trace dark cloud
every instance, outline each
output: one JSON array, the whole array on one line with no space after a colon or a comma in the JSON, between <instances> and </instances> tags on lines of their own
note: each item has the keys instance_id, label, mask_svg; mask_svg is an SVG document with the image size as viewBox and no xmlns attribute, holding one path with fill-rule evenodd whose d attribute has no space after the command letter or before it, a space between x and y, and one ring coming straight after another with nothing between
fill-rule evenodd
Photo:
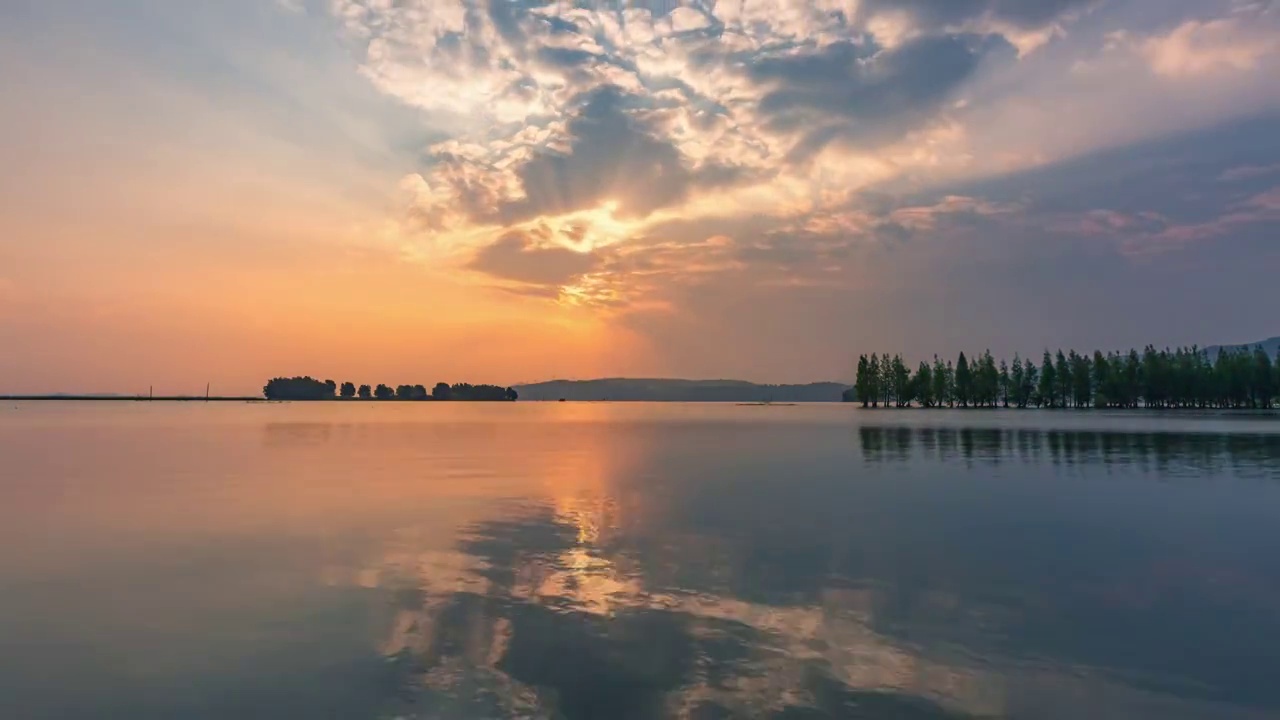
<instances>
[{"instance_id":1,"label":"dark cloud","mask_svg":"<svg viewBox=\"0 0 1280 720\"><path fill-rule=\"evenodd\" d=\"M517 232L511 232L479 251L470 263L471 268L499 278L537 285L550 286L564 285L581 275L590 271L598 265L599 258L593 254L586 254L559 247L538 247L527 235Z\"/></svg>"},{"instance_id":2,"label":"dark cloud","mask_svg":"<svg viewBox=\"0 0 1280 720\"><path fill-rule=\"evenodd\" d=\"M958 88L974 72L984 55L1009 45L994 36L950 35L920 38L888 51L875 52L873 47L850 42L832 44L815 52L762 59L747 70L754 81L773 88L763 98L759 107L773 130L803 134L793 156L803 158L835 140L870 145L893 141L935 117Z\"/></svg>"},{"instance_id":3,"label":"dark cloud","mask_svg":"<svg viewBox=\"0 0 1280 720\"><path fill-rule=\"evenodd\" d=\"M635 100L615 87L604 86L587 93L581 109L568 123L569 150L564 153L546 151L523 164L516 172L527 198L502 207L503 219L509 222L545 214L569 212L596 206L605 201L616 201L621 215L641 216L679 201L685 197L696 179L673 144L656 136L656 129L627 111L627 104ZM717 172L715 180L724 179Z\"/></svg>"},{"instance_id":4,"label":"dark cloud","mask_svg":"<svg viewBox=\"0 0 1280 720\"><path fill-rule=\"evenodd\" d=\"M909 12L917 22L927 28L937 28L962 24L967 21L986 18L1006 22L1022 28L1042 27L1068 11L1094 4L1098 0L866 0L862 11L869 13L896 10Z\"/></svg>"}]
</instances>

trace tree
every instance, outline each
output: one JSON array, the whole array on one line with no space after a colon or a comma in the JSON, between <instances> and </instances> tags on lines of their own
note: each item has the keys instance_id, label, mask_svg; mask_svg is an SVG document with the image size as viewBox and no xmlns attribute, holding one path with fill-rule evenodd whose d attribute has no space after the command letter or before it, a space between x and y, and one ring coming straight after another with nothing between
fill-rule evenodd
<instances>
[{"instance_id":1,"label":"tree","mask_svg":"<svg viewBox=\"0 0 1280 720\"><path fill-rule=\"evenodd\" d=\"M385 384L379 384L374 393L375 398L379 400L388 400L395 397L395 391Z\"/></svg>"},{"instance_id":2,"label":"tree","mask_svg":"<svg viewBox=\"0 0 1280 720\"><path fill-rule=\"evenodd\" d=\"M1095 407L1110 407L1115 401L1112 384L1111 362L1099 351L1095 351L1093 358L1091 370Z\"/></svg>"},{"instance_id":3,"label":"tree","mask_svg":"<svg viewBox=\"0 0 1280 720\"><path fill-rule=\"evenodd\" d=\"M1006 362L1002 359L1000 363L999 372L999 386L1000 400L1003 408L1008 408L1010 404L1012 381L1009 367Z\"/></svg>"},{"instance_id":4,"label":"tree","mask_svg":"<svg viewBox=\"0 0 1280 720\"><path fill-rule=\"evenodd\" d=\"M410 400L413 395L413 385L402 384L397 386L395 390L395 398L398 400Z\"/></svg>"},{"instance_id":5,"label":"tree","mask_svg":"<svg viewBox=\"0 0 1280 720\"><path fill-rule=\"evenodd\" d=\"M333 398L333 389L328 382L322 382L310 376L287 378L272 378L263 388L263 396L270 400L312 401L329 399Z\"/></svg>"},{"instance_id":6,"label":"tree","mask_svg":"<svg viewBox=\"0 0 1280 720\"><path fill-rule=\"evenodd\" d=\"M1034 361L1028 360L1024 367L1024 373L1023 392L1026 403L1033 403L1039 408L1042 402L1039 396L1038 388L1040 380L1040 373Z\"/></svg>"},{"instance_id":7,"label":"tree","mask_svg":"<svg viewBox=\"0 0 1280 720\"><path fill-rule=\"evenodd\" d=\"M985 350L978 360L974 377L976 400L975 404L987 407L995 407L999 394L999 372L996 364L989 350Z\"/></svg>"},{"instance_id":8,"label":"tree","mask_svg":"<svg viewBox=\"0 0 1280 720\"><path fill-rule=\"evenodd\" d=\"M361 384L358 391L358 396L362 399L370 399L372 396L372 390L368 384Z\"/></svg>"},{"instance_id":9,"label":"tree","mask_svg":"<svg viewBox=\"0 0 1280 720\"><path fill-rule=\"evenodd\" d=\"M956 400L962 408L967 407L973 396L973 377L965 354L961 351L955 367L955 394Z\"/></svg>"},{"instance_id":10,"label":"tree","mask_svg":"<svg viewBox=\"0 0 1280 720\"><path fill-rule=\"evenodd\" d=\"M915 375L915 388L914 395L923 408L932 408L937 404L934 385L934 374L928 362L921 361Z\"/></svg>"},{"instance_id":11,"label":"tree","mask_svg":"<svg viewBox=\"0 0 1280 720\"><path fill-rule=\"evenodd\" d=\"M1275 385L1274 372L1270 358L1262 347L1258 345L1253 352L1253 364L1252 385L1253 407L1267 409L1271 407L1273 397L1277 394Z\"/></svg>"},{"instance_id":12,"label":"tree","mask_svg":"<svg viewBox=\"0 0 1280 720\"><path fill-rule=\"evenodd\" d=\"M880 387L882 397L885 407L888 407L893 395L894 385L894 376L892 363L887 353L881 354L880 365Z\"/></svg>"},{"instance_id":13,"label":"tree","mask_svg":"<svg viewBox=\"0 0 1280 720\"><path fill-rule=\"evenodd\" d=\"M441 381L435 385L431 394L434 399L440 401L447 401L452 399L452 389L450 385Z\"/></svg>"},{"instance_id":14,"label":"tree","mask_svg":"<svg viewBox=\"0 0 1280 720\"><path fill-rule=\"evenodd\" d=\"M895 355L892 361L891 370L894 398L898 409L908 406L913 399L911 391L911 372L900 355Z\"/></svg>"},{"instance_id":15,"label":"tree","mask_svg":"<svg viewBox=\"0 0 1280 720\"><path fill-rule=\"evenodd\" d=\"M956 400L956 390L955 371L949 359L945 366L943 375L944 381L944 385L948 407L954 407Z\"/></svg>"},{"instance_id":16,"label":"tree","mask_svg":"<svg viewBox=\"0 0 1280 720\"><path fill-rule=\"evenodd\" d=\"M870 357L868 364L867 383L867 391L870 398L872 407L878 407L880 396L880 363L878 357L873 353Z\"/></svg>"},{"instance_id":17,"label":"tree","mask_svg":"<svg viewBox=\"0 0 1280 720\"><path fill-rule=\"evenodd\" d=\"M1052 356L1046 348L1043 357L1040 372L1038 391L1038 406L1042 404L1051 408L1057 407L1057 394L1059 385L1057 375Z\"/></svg>"},{"instance_id":18,"label":"tree","mask_svg":"<svg viewBox=\"0 0 1280 720\"><path fill-rule=\"evenodd\" d=\"M327 399L335 397L337 392L337 383L332 380L324 380L325 392L325 398Z\"/></svg>"},{"instance_id":19,"label":"tree","mask_svg":"<svg viewBox=\"0 0 1280 720\"><path fill-rule=\"evenodd\" d=\"M1059 349L1056 355L1055 371L1056 383L1055 396L1062 408L1068 408L1073 388L1071 368L1063 352Z\"/></svg>"},{"instance_id":20,"label":"tree","mask_svg":"<svg viewBox=\"0 0 1280 720\"><path fill-rule=\"evenodd\" d=\"M428 399L428 392L424 385L418 384L411 387L410 399L416 401L423 401Z\"/></svg>"},{"instance_id":21,"label":"tree","mask_svg":"<svg viewBox=\"0 0 1280 720\"><path fill-rule=\"evenodd\" d=\"M513 402L518 400L519 396L518 392L514 388L508 387L505 392L506 400Z\"/></svg>"},{"instance_id":22,"label":"tree","mask_svg":"<svg viewBox=\"0 0 1280 720\"><path fill-rule=\"evenodd\" d=\"M864 353L859 358L856 371L855 385L856 399L862 402L864 408L868 406L872 398L872 389L869 364L867 357Z\"/></svg>"},{"instance_id":23,"label":"tree","mask_svg":"<svg viewBox=\"0 0 1280 720\"><path fill-rule=\"evenodd\" d=\"M935 355L933 367L933 388L932 395L936 405L940 406L951 403L951 396L949 374L948 368L939 357Z\"/></svg>"},{"instance_id":24,"label":"tree","mask_svg":"<svg viewBox=\"0 0 1280 720\"><path fill-rule=\"evenodd\" d=\"M355 385L350 382L344 382L341 387L341 397L349 399L355 397L357 391Z\"/></svg>"},{"instance_id":25,"label":"tree","mask_svg":"<svg viewBox=\"0 0 1280 720\"><path fill-rule=\"evenodd\" d=\"M1026 407L1028 393L1024 394L1023 390L1025 374L1022 360L1016 352L1015 355L1009 377L1010 391L1015 407L1020 408Z\"/></svg>"},{"instance_id":26,"label":"tree","mask_svg":"<svg viewBox=\"0 0 1280 720\"><path fill-rule=\"evenodd\" d=\"M1077 354L1075 350L1071 350L1068 357L1068 363L1071 369L1072 385L1072 392L1075 407L1079 408L1091 406L1093 402L1092 375L1092 368L1091 363L1085 356Z\"/></svg>"}]
</instances>

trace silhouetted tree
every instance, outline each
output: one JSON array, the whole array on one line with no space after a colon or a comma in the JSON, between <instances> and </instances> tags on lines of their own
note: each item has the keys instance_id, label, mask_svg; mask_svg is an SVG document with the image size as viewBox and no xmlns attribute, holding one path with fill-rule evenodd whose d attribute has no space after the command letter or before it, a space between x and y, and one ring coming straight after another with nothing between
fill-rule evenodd
<instances>
[{"instance_id":1,"label":"silhouetted tree","mask_svg":"<svg viewBox=\"0 0 1280 720\"><path fill-rule=\"evenodd\" d=\"M361 384L358 391L358 396L363 399L370 399L372 396L372 391L369 385L365 384Z\"/></svg>"},{"instance_id":2,"label":"silhouetted tree","mask_svg":"<svg viewBox=\"0 0 1280 720\"><path fill-rule=\"evenodd\" d=\"M1036 406L1046 405L1052 407L1057 407L1057 370L1053 364L1053 356L1048 354L1048 350L1044 350L1044 359L1041 364L1041 380L1037 389Z\"/></svg>"},{"instance_id":3,"label":"silhouetted tree","mask_svg":"<svg viewBox=\"0 0 1280 720\"><path fill-rule=\"evenodd\" d=\"M892 398L894 387L894 381L893 368L891 360L887 353L881 355L880 362L880 381L881 396L885 407L888 407Z\"/></svg>"},{"instance_id":4,"label":"silhouetted tree","mask_svg":"<svg viewBox=\"0 0 1280 720\"><path fill-rule=\"evenodd\" d=\"M997 404L1057 408L1127 408L1146 407L1155 409L1208 408L1271 409L1280 398L1280 354L1275 361L1260 347L1223 349L1212 359L1197 347L1158 350L1149 344L1141 353L1134 349L1125 354L1094 351L1091 357L1072 350L1051 355L1046 349L1041 367L1016 355L1011 369L1002 359L998 365L988 350L972 363L962 352L955 368L935 357L932 365L923 362L913 375L899 354L890 359L887 354L866 356L864 382L869 385L875 377L878 391L870 396L872 404L882 400L903 408L915 402L925 407L954 406L990 407Z\"/></svg>"},{"instance_id":5,"label":"silhouetted tree","mask_svg":"<svg viewBox=\"0 0 1280 720\"><path fill-rule=\"evenodd\" d=\"M1065 408L1069 406L1073 387L1071 368L1064 354L1060 348L1056 353L1055 374L1056 384L1055 395L1060 407Z\"/></svg>"},{"instance_id":6,"label":"silhouetted tree","mask_svg":"<svg viewBox=\"0 0 1280 720\"><path fill-rule=\"evenodd\" d=\"M1018 408L1025 408L1029 398L1029 392L1024 391L1026 375L1023 362L1019 354L1015 354L1010 373L1010 385L1013 404Z\"/></svg>"},{"instance_id":7,"label":"silhouetted tree","mask_svg":"<svg viewBox=\"0 0 1280 720\"><path fill-rule=\"evenodd\" d=\"M350 382L343 382L340 393L342 398L351 398L355 397L357 390L355 385Z\"/></svg>"},{"instance_id":8,"label":"silhouetted tree","mask_svg":"<svg viewBox=\"0 0 1280 720\"><path fill-rule=\"evenodd\" d=\"M1037 408L1041 406L1041 401L1039 397L1040 370L1032 359L1025 360L1024 371L1023 395L1027 404L1035 404Z\"/></svg>"},{"instance_id":9,"label":"silhouetted tree","mask_svg":"<svg viewBox=\"0 0 1280 720\"><path fill-rule=\"evenodd\" d=\"M264 397L271 400L284 400L307 401L323 400L333 398L333 388L328 384L307 376L288 378L272 378L263 388Z\"/></svg>"},{"instance_id":10,"label":"silhouetted tree","mask_svg":"<svg viewBox=\"0 0 1280 720\"><path fill-rule=\"evenodd\" d=\"M995 407L999 394L999 373L996 363L988 349L979 357L974 374L975 396L976 404L987 407Z\"/></svg>"},{"instance_id":11,"label":"silhouetted tree","mask_svg":"<svg viewBox=\"0 0 1280 720\"><path fill-rule=\"evenodd\" d=\"M933 387L932 395L936 405L941 406L950 403L951 397L950 384L948 368L939 357L935 354L933 365L933 375L932 379Z\"/></svg>"},{"instance_id":12,"label":"silhouetted tree","mask_svg":"<svg viewBox=\"0 0 1280 720\"><path fill-rule=\"evenodd\" d=\"M870 377L870 364L866 355L864 354L859 356L856 371L854 390L856 399L861 401L864 408L869 406L873 398L872 385Z\"/></svg>"},{"instance_id":13,"label":"silhouetted tree","mask_svg":"<svg viewBox=\"0 0 1280 720\"><path fill-rule=\"evenodd\" d=\"M961 351L955 367L954 390L955 398L962 408L966 407L973 398L974 387L972 374L965 354Z\"/></svg>"},{"instance_id":14,"label":"silhouetted tree","mask_svg":"<svg viewBox=\"0 0 1280 720\"><path fill-rule=\"evenodd\" d=\"M452 390L449 384L441 382L436 384L432 391L432 396L435 400L444 401L452 400Z\"/></svg>"},{"instance_id":15,"label":"silhouetted tree","mask_svg":"<svg viewBox=\"0 0 1280 720\"><path fill-rule=\"evenodd\" d=\"M914 396L921 406L927 408L934 408L937 404L934 383L934 374L929 363L921 361L914 377Z\"/></svg>"},{"instance_id":16,"label":"silhouetted tree","mask_svg":"<svg viewBox=\"0 0 1280 720\"><path fill-rule=\"evenodd\" d=\"M911 372L900 355L895 355L892 361L892 371L893 393L896 406L900 408L908 406L913 399L911 389Z\"/></svg>"},{"instance_id":17,"label":"silhouetted tree","mask_svg":"<svg viewBox=\"0 0 1280 720\"><path fill-rule=\"evenodd\" d=\"M1006 362L1002 359L1000 363L999 374L999 378L1000 400L1003 408L1009 408L1012 392L1012 380L1009 368Z\"/></svg>"},{"instance_id":18,"label":"silhouetted tree","mask_svg":"<svg viewBox=\"0 0 1280 720\"><path fill-rule=\"evenodd\" d=\"M867 389L871 402L871 407L878 407L881 393L880 376L881 378L880 363L877 355L872 353L868 361L867 378Z\"/></svg>"},{"instance_id":19,"label":"silhouetted tree","mask_svg":"<svg viewBox=\"0 0 1280 720\"><path fill-rule=\"evenodd\" d=\"M395 390L384 384L379 384L374 393L376 399L381 400L389 400L395 398Z\"/></svg>"}]
</instances>

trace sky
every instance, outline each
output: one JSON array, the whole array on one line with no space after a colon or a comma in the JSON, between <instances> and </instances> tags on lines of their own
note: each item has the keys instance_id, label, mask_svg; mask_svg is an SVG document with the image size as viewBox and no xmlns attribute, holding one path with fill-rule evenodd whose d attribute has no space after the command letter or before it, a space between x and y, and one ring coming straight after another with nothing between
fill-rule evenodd
<instances>
[{"instance_id":1,"label":"sky","mask_svg":"<svg viewBox=\"0 0 1280 720\"><path fill-rule=\"evenodd\" d=\"M901 352L910 362L964 351L1038 356L1044 348L1110 349L1245 342L1280 334L1280 0L186 0L13 0L0 4L0 369L0 393L76 392L255 393L269 376L304 374L360 383L517 382L606 376L729 377L768 382L851 380L858 353Z\"/></svg>"}]
</instances>

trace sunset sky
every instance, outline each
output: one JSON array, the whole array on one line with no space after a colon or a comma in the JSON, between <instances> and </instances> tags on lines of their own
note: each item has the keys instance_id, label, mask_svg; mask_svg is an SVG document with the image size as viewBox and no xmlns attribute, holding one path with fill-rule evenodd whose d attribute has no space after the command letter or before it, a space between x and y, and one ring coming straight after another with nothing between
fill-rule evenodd
<instances>
[{"instance_id":1,"label":"sunset sky","mask_svg":"<svg viewBox=\"0 0 1280 720\"><path fill-rule=\"evenodd\" d=\"M464 381L509 384L561 377L632 376L729 377L774 382L851 379L858 352L901 352L911 360L989 348L995 353L1250 341L1280 334L1280 0L563 0L6 0L0 10L0 393L79 391L183 393L256 393L270 375L299 374L369 383Z\"/></svg>"}]
</instances>

